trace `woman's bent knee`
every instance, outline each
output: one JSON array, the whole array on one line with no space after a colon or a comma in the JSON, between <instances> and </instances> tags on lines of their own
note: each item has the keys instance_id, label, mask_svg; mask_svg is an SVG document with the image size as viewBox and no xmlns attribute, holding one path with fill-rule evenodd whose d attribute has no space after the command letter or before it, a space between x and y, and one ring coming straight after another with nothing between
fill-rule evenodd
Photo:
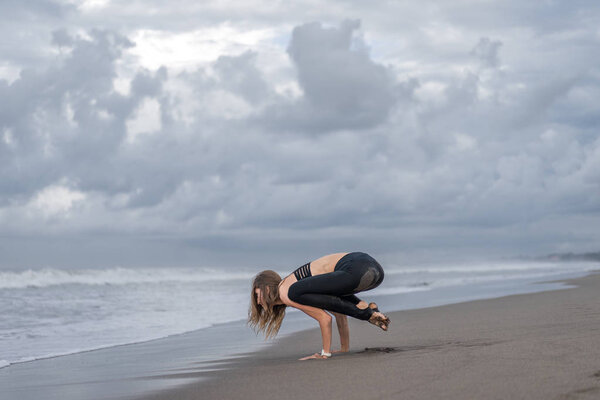
<instances>
[{"instance_id":1,"label":"woman's bent knee","mask_svg":"<svg viewBox=\"0 0 600 400\"><path fill-rule=\"evenodd\" d=\"M300 303L299 298L300 300L301 295L301 291L299 290L299 286L295 284L293 284L289 287L288 292L288 298L293 301L297 303Z\"/></svg>"}]
</instances>

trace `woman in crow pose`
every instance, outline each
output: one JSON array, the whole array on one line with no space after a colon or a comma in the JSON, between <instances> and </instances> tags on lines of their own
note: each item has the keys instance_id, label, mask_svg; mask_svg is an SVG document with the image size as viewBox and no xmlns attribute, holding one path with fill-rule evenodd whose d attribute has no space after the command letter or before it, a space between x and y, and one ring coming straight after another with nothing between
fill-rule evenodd
<instances>
[{"instance_id":1,"label":"woman in crow pose","mask_svg":"<svg viewBox=\"0 0 600 400\"><path fill-rule=\"evenodd\" d=\"M249 325L259 332L264 332L266 337L275 336L279 330L284 317L286 307L291 306L301 310L318 321L321 331L323 344L321 353L316 353L300 360L316 358L325 359L331 356L332 317L325 310L334 314L340 337L341 349L333 352L347 352L349 348L349 333L347 316L367 321L387 331L390 321L388 317L381 313L375 303L368 304L354 295L357 293L372 289L378 286L384 279L384 271L378 262L368 254L360 252L330 254L303 265L282 279L275 271L267 270L258 273L253 280L248 320Z\"/></svg>"}]
</instances>

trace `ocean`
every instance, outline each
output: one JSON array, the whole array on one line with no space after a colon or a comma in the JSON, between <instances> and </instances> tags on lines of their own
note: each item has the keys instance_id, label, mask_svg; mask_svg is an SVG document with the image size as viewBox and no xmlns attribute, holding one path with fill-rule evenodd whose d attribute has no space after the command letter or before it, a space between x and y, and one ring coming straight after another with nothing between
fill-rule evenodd
<instances>
[{"instance_id":1,"label":"ocean","mask_svg":"<svg viewBox=\"0 0 600 400\"><path fill-rule=\"evenodd\" d=\"M241 323L247 318L251 279L259 271L246 269L188 268L117 268L102 269L62 269L46 268L35 270L0 270L0 368L23 362L162 338L187 332L202 330L220 324L237 321ZM533 283L582 276L597 268L599 263L579 262L545 262L511 261L507 262L402 266L384 265L385 278L381 286L358 296L368 301L377 301L383 312L445 304L482 298L497 297L510 294L548 290L552 286ZM311 328L318 325L300 321L292 330ZM283 277L292 271L278 271ZM301 313L295 309L288 314Z\"/></svg>"}]
</instances>

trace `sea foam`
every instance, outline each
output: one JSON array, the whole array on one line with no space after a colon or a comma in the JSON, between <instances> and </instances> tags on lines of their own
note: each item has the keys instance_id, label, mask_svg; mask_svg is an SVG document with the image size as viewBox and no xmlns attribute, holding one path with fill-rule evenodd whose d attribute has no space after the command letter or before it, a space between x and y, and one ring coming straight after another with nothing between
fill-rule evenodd
<instances>
[{"instance_id":1,"label":"sea foam","mask_svg":"<svg viewBox=\"0 0 600 400\"><path fill-rule=\"evenodd\" d=\"M117 267L106 269L66 269L44 268L39 270L9 271L0 272L0 289L36 287L44 287L69 284L100 285L121 285L137 283L186 282L226 281L234 279L250 279L254 274L247 272L228 272L211 268L126 268Z\"/></svg>"}]
</instances>

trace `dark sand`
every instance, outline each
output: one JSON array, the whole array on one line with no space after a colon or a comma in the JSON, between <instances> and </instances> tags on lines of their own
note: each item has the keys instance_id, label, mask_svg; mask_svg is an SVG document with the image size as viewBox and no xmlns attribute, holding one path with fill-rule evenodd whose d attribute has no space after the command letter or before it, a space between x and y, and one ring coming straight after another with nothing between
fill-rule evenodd
<instances>
[{"instance_id":1,"label":"dark sand","mask_svg":"<svg viewBox=\"0 0 600 400\"><path fill-rule=\"evenodd\" d=\"M350 320L351 349L349 353L335 355L329 360L296 361L301 357L321 350L321 342L319 329L300 332L283 338L266 351L254 353L225 365L228 369L210 372L186 373L179 377L201 376L209 379L143 396L145 399L372 399L600 399L600 273L568 281L579 287L529 294L524 294L436 307L389 313L392 322L389 332L384 332L366 322ZM334 344L337 333L334 323Z\"/></svg>"}]
</instances>

